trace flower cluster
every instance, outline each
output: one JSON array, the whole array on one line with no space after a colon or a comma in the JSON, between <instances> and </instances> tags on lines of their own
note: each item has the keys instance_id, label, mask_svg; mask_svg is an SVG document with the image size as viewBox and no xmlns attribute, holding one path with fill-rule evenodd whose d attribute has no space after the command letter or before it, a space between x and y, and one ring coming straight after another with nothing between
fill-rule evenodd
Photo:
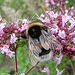
<instances>
[{"instance_id":1,"label":"flower cluster","mask_svg":"<svg viewBox=\"0 0 75 75\"><path fill-rule=\"evenodd\" d=\"M52 11L46 11L46 18L45 15L41 14L40 18L39 16L38 19L42 21L42 23L50 27L49 32L54 35L56 39L60 42L63 48L62 53L63 55L67 55L69 58L73 58L71 57L75 56L75 22L74 18L73 18L67 14L65 12L64 16L62 13L61 15L61 11L59 14L55 13ZM58 52L60 51L55 51L56 54L60 54Z\"/></svg>"},{"instance_id":2,"label":"flower cluster","mask_svg":"<svg viewBox=\"0 0 75 75\"><path fill-rule=\"evenodd\" d=\"M15 55L14 49L14 45L15 43L18 39L19 38L18 34L22 34L20 33L27 28L29 21L27 19L14 21L16 23L12 23L8 24L2 21L4 20L0 19L0 49L2 54L6 53L6 56L9 56L11 58L15 56L14 53ZM20 23L21 22L23 23ZM16 48L16 47L15 46L15 48Z\"/></svg>"},{"instance_id":3,"label":"flower cluster","mask_svg":"<svg viewBox=\"0 0 75 75\"><path fill-rule=\"evenodd\" d=\"M60 51L55 48L57 50L54 50L54 55L53 60L58 62L55 68L56 68L57 74L57 75L61 75L64 70L64 68L60 73L59 70L58 71L57 67L60 63L62 59L63 55L66 55L70 58L68 59L74 58L75 60L75 13L74 15L75 11L73 5L72 7L68 7L68 10L66 7L69 1L61 0L45 0L47 8L50 8L45 12L45 16L44 14L42 14L39 16L37 16L40 21L45 25L46 25L50 28L49 31L52 35L53 36L59 41L62 46L61 55L60 52ZM49 70L47 66L46 68L43 68L45 69L41 71L43 72L47 72L48 75L49 75L50 71L49 73ZM59 58L55 57L57 53L58 56L60 54L60 57ZM49 10L50 9L52 10Z\"/></svg>"},{"instance_id":4,"label":"flower cluster","mask_svg":"<svg viewBox=\"0 0 75 75\"><path fill-rule=\"evenodd\" d=\"M52 10L56 12L62 12L63 14L66 13L69 15L72 15L70 16L75 18L75 13L74 15L75 11L74 6L70 7L68 7L68 10L66 6L68 5L69 1L67 0L45 0L46 6Z\"/></svg>"}]
</instances>

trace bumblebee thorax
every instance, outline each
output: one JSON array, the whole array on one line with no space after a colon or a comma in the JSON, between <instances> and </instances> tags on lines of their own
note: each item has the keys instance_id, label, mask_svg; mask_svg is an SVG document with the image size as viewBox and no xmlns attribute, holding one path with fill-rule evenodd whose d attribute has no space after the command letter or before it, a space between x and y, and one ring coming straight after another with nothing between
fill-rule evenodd
<instances>
[{"instance_id":1,"label":"bumblebee thorax","mask_svg":"<svg viewBox=\"0 0 75 75\"><path fill-rule=\"evenodd\" d=\"M31 26L33 27L29 28L28 33L28 35L34 39L38 39L41 34L41 30L40 26L36 25L37 26Z\"/></svg>"}]
</instances>

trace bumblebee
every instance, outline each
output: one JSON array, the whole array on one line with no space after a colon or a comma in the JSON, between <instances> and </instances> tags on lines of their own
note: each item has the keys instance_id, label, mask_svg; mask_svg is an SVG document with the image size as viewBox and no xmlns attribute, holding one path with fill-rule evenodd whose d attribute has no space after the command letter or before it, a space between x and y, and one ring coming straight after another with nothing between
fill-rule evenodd
<instances>
[{"instance_id":1,"label":"bumblebee","mask_svg":"<svg viewBox=\"0 0 75 75\"><path fill-rule=\"evenodd\" d=\"M57 39L56 41L48 32L48 27L42 24L43 23L33 22L35 23L31 23L28 27L26 31L26 36L27 34L28 41L29 55L29 59L32 65L35 65L39 60L41 62L51 60L53 56L54 45L57 45L58 41L57 43Z\"/></svg>"}]
</instances>

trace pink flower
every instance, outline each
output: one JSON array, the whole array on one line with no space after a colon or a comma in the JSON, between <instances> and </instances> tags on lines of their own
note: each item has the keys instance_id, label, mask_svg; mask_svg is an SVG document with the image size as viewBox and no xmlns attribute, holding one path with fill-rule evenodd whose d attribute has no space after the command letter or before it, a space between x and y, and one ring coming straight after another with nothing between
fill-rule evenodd
<instances>
[{"instance_id":1,"label":"pink flower","mask_svg":"<svg viewBox=\"0 0 75 75\"><path fill-rule=\"evenodd\" d=\"M25 25L22 25L21 30L21 32L27 29L28 25L27 24L23 24Z\"/></svg>"},{"instance_id":2,"label":"pink flower","mask_svg":"<svg viewBox=\"0 0 75 75\"><path fill-rule=\"evenodd\" d=\"M46 2L46 6L49 6L51 4L47 3Z\"/></svg>"},{"instance_id":3,"label":"pink flower","mask_svg":"<svg viewBox=\"0 0 75 75\"><path fill-rule=\"evenodd\" d=\"M68 16L66 13L63 17L62 15L62 24L64 25L62 25L64 28L65 23L72 18L70 17L72 16Z\"/></svg>"},{"instance_id":4,"label":"pink flower","mask_svg":"<svg viewBox=\"0 0 75 75\"><path fill-rule=\"evenodd\" d=\"M45 17L45 15L43 14L41 14L41 17Z\"/></svg>"},{"instance_id":5,"label":"pink flower","mask_svg":"<svg viewBox=\"0 0 75 75\"><path fill-rule=\"evenodd\" d=\"M17 38L14 33L11 35L10 42L11 44L15 43L17 39Z\"/></svg>"},{"instance_id":6,"label":"pink flower","mask_svg":"<svg viewBox=\"0 0 75 75\"><path fill-rule=\"evenodd\" d=\"M63 69L60 73L59 71L56 67L57 75L61 75L65 69Z\"/></svg>"},{"instance_id":7,"label":"pink flower","mask_svg":"<svg viewBox=\"0 0 75 75\"><path fill-rule=\"evenodd\" d=\"M59 65L62 59L63 55L61 54L59 58L55 57L53 57L53 60L58 62L57 65Z\"/></svg>"},{"instance_id":8,"label":"pink flower","mask_svg":"<svg viewBox=\"0 0 75 75\"><path fill-rule=\"evenodd\" d=\"M49 11L48 13L50 17L50 18L54 18L54 12L53 11Z\"/></svg>"},{"instance_id":9,"label":"pink flower","mask_svg":"<svg viewBox=\"0 0 75 75\"><path fill-rule=\"evenodd\" d=\"M50 0L50 1L54 6L55 4L54 0Z\"/></svg>"},{"instance_id":10,"label":"pink flower","mask_svg":"<svg viewBox=\"0 0 75 75\"><path fill-rule=\"evenodd\" d=\"M47 75L50 75L50 72L47 66L46 68L43 68L45 69L40 72L47 72Z\"/></svg>"},{"instance_id":11,"label":"pink flower","mask_svg":"<svg viewBox=\"0 0 75 75\"><path fill-rule=\"evenodd\" d=\"M9 50L9 45L4 45L1 49L1 53L3 54L8 52Z\"/></svg>"},{"instance_id":12,"label":"pink flower","mask_svg":"<svg viewBox=\"0 0 75 75\"><path fill-rule=\"evenodd\" d=\"M69 2L69 1L65 1L67 5Z\"/></svg>"},{"instance_id":13,"label":"pink flower","mask_svg":"<svg viewBox=\"0 0 75 75\"><path fill-rule=\"evenodd\" d=\"M3 32L3 28L5 27L6 23L0 23L0 34L4 33Z\"/></svg>"},{"instance_id":14,"label":"pink flower","mask_svg":"<svg viewBox=\"0 0 75 75\"><path fill-rule=\"evenodd\" d=\"M68 29L69 30L71 30L75 25L75 20L73 19L72 19L69 21L71 24Z\"/></svg>"},{"instance_id":15,"label":"pink flower","mask_svg":"<svg viewBox=\"0 0 75 75\"><path fill-rule=\"evenodd\" d=\"M46 17L45 18L42 22L47 22L45 23L50 24L50 19Z\"/></svg>"},{"instance_id":16,"label":"pink flower","mask_svg":"<svg viewBox=\"0 0 75 75\"><path fill-rule=\"evenodd\" d=\"M75 31L69 34L73 36L74 34L75 36Z\"/></svg>"},{"instance_id":17,"label":"pink flower","mask_svg":"<svg viewBox=\"0 0 75 75\"><path fill-rule=\"evenodd\" d=\"M62 39L66 39L65 38L66 35L64 30L60 31L62 30L59 30L58 36L62 38Z\"/></svg>"},{"instance_id":18,"label":"pink flower","mask_svg":"<svg viewBox=\"0 0 75 75\"><path fill-rule=\"evenodd\" d=\"M24 19L22 23L23 23L21 28L21 32L27 29L29 22L27 19Z\"/></svg>"},{"instance_id":19,"label":"pink flower","mask_svg":"<svg viewBox=\"0 0 75 75\"><path fill-rule=\"evenodd\" d=\"M51 28L51 33L53 34L58 32L58 28L54 29L56 28Z\"/></svg>"},{"instance_id":20,"label":"pink flower","mask_svg":"<svg viewBox=\"0 0 75 75\"><path fill-rule=\"evenodd\" d=\"M9 46L10 45L4 45L1 49L0 47L1 51L2 54L7 53L5 54L11 58L15 56L14 53L15 52L10 51Z\"/></svg>"},{"instance_id":21,"label":"pink flower","mask_svg":"<svg viewBox=\"0 0 75 75\"><path fill-rule=\"evenodd\" d=\"M13 54L16 53L9 50L8 53L5 54L11 58L16 56Z\"/></svg>"},{"instance_id":22,"label":"pink flower","mask_svg":"<svg viewBox=\"0 0 75 75\"><path fill-rule=\"evenodd\" d=\"M5 27L6 23L0 23L0 28L3 29Z\"/></svg>"},{"instance_id":23,"label":"pink flower","mask_svg":"<svg viewBox=\"0 0 75 75\"><path fill-rule=\"evenodd\" d=\"M44 21L44 20L41 15L40 17L37 18L42 21L43 23Z\"/></svg>"},{"instance_id":24,"label":"pink flower","mask_svg":"<svg viewBox=\"0 0 75 75\"><path fill-rule=\"evenodd\" d=\"M57 11L54 15L54 18L57 18L58 14Z\"/></svg>"}]
</instances>

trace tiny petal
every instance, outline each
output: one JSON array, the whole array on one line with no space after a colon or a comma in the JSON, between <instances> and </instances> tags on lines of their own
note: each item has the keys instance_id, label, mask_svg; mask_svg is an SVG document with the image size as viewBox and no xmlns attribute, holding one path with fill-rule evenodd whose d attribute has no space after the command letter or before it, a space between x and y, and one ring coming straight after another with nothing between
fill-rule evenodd
<instances>
[{"instance_id":1,"label":"tiny petal","mask_svg":"<svg viewBox=\"0 0 75 75\"><path fill-rule=\"evenodd\" d=\"M46 6L49 6L51 4L47 3L46 2Z\"/></svg>"},{"instance_id":2,"label":"tiny petal","mask_svg":"<svg viewBox=\"0 0 75 75\"><path fill-rule=\"evenodd\" d=\"M47 72L47 75L50 75L50 72L48 67L45 67L47 68L43 68L45 69L40 72Z\"/></svg>"},{"instance_id":3,"label":"tiny petal","mask_svg":"<svg viewBox=\"0 0 75 75\"><path fill-rule=\"evenodd\" d=\"M56 28L51 28L51 33L53 34L58 32L58 28L54 29Z\"/></svg>"},{"instance_id":4,"label":"tiny petal","mask_svg":"<svg viewBox=\"0 0 75 75\"><path fill-rule=\"evenodd\" d=\"M63 55L61 54L59 58L55 57L53 57L53 60L58 62L57 65L59 65L62 59Z\"/></svg>"},{"instance_id":5,"label":"tiny petal","mask_svg":"<svg viewBox=\"0 0 75 75\"><path fill-rule=\"evenodd\" d=\"M72 19L69 21L71 24L68 29L69 30L71 30L75 25L75 20L73 19Z\"/></svg>"},{"instance_id":6,"label":"tiny petal","mask_svg":"<svg viewBox=\"0 0 75 75\"><path fill-rule=\"evenodd\" d=\"M70 33L70 35L74 36L75 34L75 30L74 32Z\"/></svg>"},{"instance_id":7,"label":"tiny petal","mask_svg":"<svg viewBox=\"0 0 75 75\"><path fill-rule=\"evenodd\" d=\"M65 69L63 69L60 73L59 71L56 66L57 75L61 75Z\"/></svg>"},{"instance_id":8,"label":"tiny petal","mask_svg":"<svg viewBox=\"0 0 75 75\"><path fill-rule=\"evenodd\" d=\"M28 25L29 24L24 24L23 26L22 24L21 31L21 32L27 29Z\"/></svg>"},{"instance_id":9,"label":"tiny petal","mask_svg":"<svg viewBox=\"0 0 75 75\"><path fill-rule=\"evenodd\" d=\"M41 17L45 17L42 13L41 16Z\"/></svg>"},{"instance_id":10,"label":"tiny petal","mask_svg":"<svg viewBox=\"0 0 75 75\"><path fill-rule=\"evenodd\" d=\"M67 5L69 2L69 1L65 1Z\"/></svg>"},{"instance_id":11,"label":"tiny petal","mask_svg":"<svg viewBox=\"0 0 75 75\"><path fill-rule=\"evenodd\" d=\"M70 17L72 16L69 16L65 14L65 16L62 16L62 24L64 28L65 23L72 18Z\"/></svg>"},{"instance_id":12,"label":"tiny petal","mask_svg":"<svg viewBox=\"0 0 75 75\"><path fill-rule=\"evenodd\" d=\"M63 31L59 30L58 36L62 38L62 39L66 39L65 38L66 35L64 29Z\"/></svg>"},{"instance_id":13,"label":"tiny petal","mask_svg":"<svg viewBox=\"0 0 75 75\"><path fill-rule=\"evenodd\" d=\"M54 12L52 11L48 12L48 13L51 19L52 18L54 17Z\"/></svg>"},{"instance_id":14,"label":"tiny petal","mask_svg":"<svg viewBox=\"0 0 75 75\"><path fill-rule=\"evenodd\" d=\"M16 56L14 54L16 53L9 50L8 53L5 54L11 58Z\"/></svg>"},{"instance_id":15,"label":"tiny petal","mask_svg":"<svg viewBox=\"0 0 75 75\"><path fill-rule=\"evenodd\" d=\"M30 22L26 19L23 19L23 23L27 24L28 23Z\"/></svg>"},{"instance_id":16,"label":"tiny petal","mask_svg":"<svg viewBox=\"0 0 75 75\"><path fill-rule=\"evenodd\" d=\"M18 38L16 37L14 33L11 35L10 42L11 44L15 43Z\"/></svg>"},{"instance_id":17,"label":"tiny petal","mask_svg":"<svg viewBox=\"0 0 75 75\"><path fill-rule=\"evenodd\" d=\"M50 1L54 6L55 4L54 0L50 0Z\"/></svg>"}]
</instances>

